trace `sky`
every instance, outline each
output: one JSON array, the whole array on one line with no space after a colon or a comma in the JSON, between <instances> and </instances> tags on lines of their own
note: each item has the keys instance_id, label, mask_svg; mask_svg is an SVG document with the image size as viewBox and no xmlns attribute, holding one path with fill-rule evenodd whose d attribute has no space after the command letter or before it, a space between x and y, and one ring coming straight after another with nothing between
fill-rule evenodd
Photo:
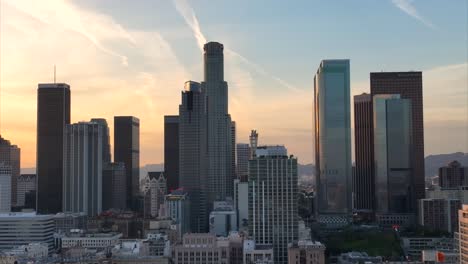
<instances>
[{"instance_id":1,"label":"sky","mask_svg":"<svg viewBox=\"0 0 468 264\"><path fill-rule=\"evenodd\" d=\"M108 120L112 135L113 115L134 115L140 119L141 165L163 163L163 116L177 114L184 82L188 80L202 81L203 75L202 46L207 41L223 42L225 49L225 78L229 86L229 112L237 124L237 142L247 142L251 128L258 130L260 144L282 144L303 163L313 163L313 78L321 59L351 59L351 93L355 95L369 91L369 72L423 70L425 155L462 151L468 153L468 69L467 65L468 5L466 0L367 0L345 1L334 0L308 1L244 0L240 1L180 0L156 1L72 0L0 0L0 134L22 149L22 168L35 167L37 83L53 82L54 64L57 69L57 81L71 85L71 122L86 121L100 116Z\"/></svg>"}]
</instances>

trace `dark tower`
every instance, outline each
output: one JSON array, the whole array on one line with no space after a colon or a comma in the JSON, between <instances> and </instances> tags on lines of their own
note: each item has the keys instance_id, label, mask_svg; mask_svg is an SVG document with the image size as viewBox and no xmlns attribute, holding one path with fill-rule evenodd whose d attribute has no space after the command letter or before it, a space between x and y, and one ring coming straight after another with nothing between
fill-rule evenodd
<instances>
[{"instance_id":1,"label":"dark tower","mask_svg":"<svg viewBox=\"0 0 468 264\"><path fill-rule=\"evenodd\" d=\"M176 190L179 186L179 116L164 116L164 173L166 177L167 181L167 187L169 191Z\"/></svg>"},{"instance_id":2,"label":"dark tower","mask_svg":"<svg viewBox=\"0 0 468 264\"><path fill-rule=\"evenodd\" d=\"M62 83L54 83L50 84L38 84L38 91L37 114L37 199L37 211L40 213L56 213L62 211L62 195L63 157L63 142L65 125L70 124L70 85Z\"/></svg>"}]
</instances>

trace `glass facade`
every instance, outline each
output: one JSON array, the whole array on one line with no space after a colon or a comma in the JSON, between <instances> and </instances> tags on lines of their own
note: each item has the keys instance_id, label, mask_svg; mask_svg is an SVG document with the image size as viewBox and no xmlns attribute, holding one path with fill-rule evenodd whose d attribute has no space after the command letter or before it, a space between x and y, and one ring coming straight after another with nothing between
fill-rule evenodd
<instances>
[{"instance_id":1,"label":"glass facade","mask_svg":"<svg viewBox=\"0 0 468 264\"><path fill-rule=\"evenodd\" d=\"M401 99L399 95L377 95L373 97L374 121L375 174L376 176L375 186L376 192L377 213L410 213L413 188L412 184L411 151L412 141L411 134L411 103L410 99Z\"/></svg>"},{"instance_id":2,"label":"glass facade","mask_svg":"<svg viewBox=\"0 0 468 264\"><path fill-rule=\"evenodd\" d=\"M320 65L314 80L315 126L315 147L317 184L316 185L318 196L318 214L347 214L351 212L351 188L352 184L351 180L351 143L350 120L350 67L349 60L324 60Z\"/></svg>"}]
</instances>

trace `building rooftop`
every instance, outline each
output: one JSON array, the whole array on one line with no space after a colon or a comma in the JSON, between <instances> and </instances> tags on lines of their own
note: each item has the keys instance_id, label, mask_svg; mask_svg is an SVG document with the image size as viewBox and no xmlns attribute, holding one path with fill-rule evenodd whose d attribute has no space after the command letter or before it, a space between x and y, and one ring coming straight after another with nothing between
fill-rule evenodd
<instances>
[{"instance_id":1,"label":"building rooftop","mask_svg":"<svg viewBox=\"0 0 468 264\"><path fill-rule=\"evenodd\" d=\"M5 218L46 218L52 218L55 216L53 215L44 215L38 214L34 211L30 212L14 212L4 213L0 213L0 219Z\"/></svg>"}]
</instances>

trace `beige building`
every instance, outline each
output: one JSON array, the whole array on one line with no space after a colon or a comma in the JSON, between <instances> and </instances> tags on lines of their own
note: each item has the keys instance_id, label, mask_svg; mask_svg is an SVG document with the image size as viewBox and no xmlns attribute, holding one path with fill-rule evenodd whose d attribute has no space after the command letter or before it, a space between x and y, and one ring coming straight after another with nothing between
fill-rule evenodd
<instances>
[{"instance_id":1,"label":"beige building","mask_svg":"<svg viewBox=\"0 0 468 264\"><path fill-rule=\"evenodd\" d=\"M460 257L460 263L463 264L468 264L468 205L463 204L461 211L460 209L459 212L459 237Z\"/></svg>"},{"instance_id":2,"label":"beige building","mask_svg":"<svg viewBox=\"0 0 468 264\"><path fill-rule=\"evenodd\" d=\"M174 245L172 251L172 259L174 264L232 264L241 263L242 255L242 243L238 240L241 239L238 234L232 234L228 237L216 237L215 235L206 233L190 233L183 235L183 243Z\"/></svg>"},{"instance_id":3,"label":"beige building","mask_svg":"<svg viewBox=\"0 0 468 264\"><path fill-rule=\"evenodd\" d=\"M319 242L313 241L308 240L308 241L303 240L296 242L290 243L288 246L288 264L325 264L325 245Z\"/></svg>"}]
</instances>

